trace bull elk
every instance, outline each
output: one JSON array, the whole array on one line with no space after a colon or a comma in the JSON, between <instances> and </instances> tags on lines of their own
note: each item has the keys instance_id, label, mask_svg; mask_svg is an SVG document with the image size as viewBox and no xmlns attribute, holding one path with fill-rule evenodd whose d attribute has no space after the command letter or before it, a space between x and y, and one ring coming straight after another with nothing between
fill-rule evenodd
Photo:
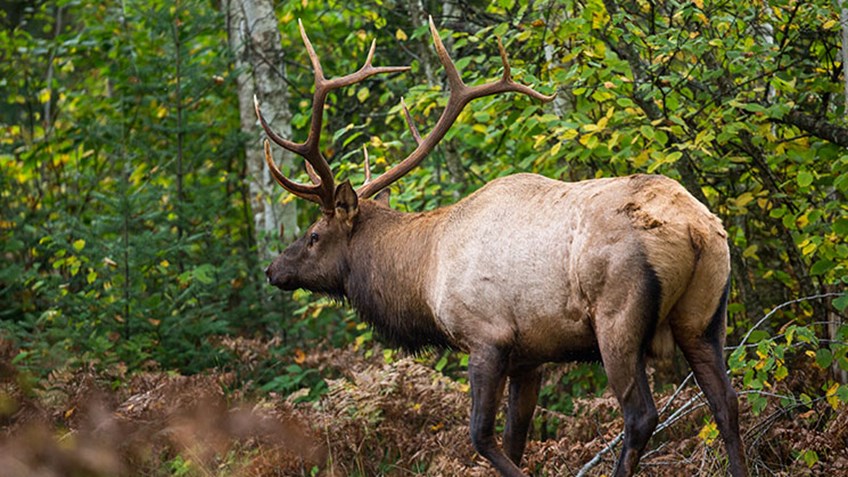
<instances>
[{"instance_id":1,"label":"bull elk","mask_svg":"<svg viewBox=\"0 0 848 477\"><path fill-rule=\"evenodd\" d=\"M615 476L631 476L659 420L645 372L645 358L671 352L675 343L680 347L709 403L726 446L732 476L748 474L739 430L737 397L727 377L723 357L730 269L726 234L718 218L676 182L663 176L641 175L566 183L532 174L517 174L495 180L456 204L423 213L403 213L392 210L381 191L418 165L443 137L466 105L475 98L513 91L545 102L553 98L513 81L504 47L498 42L504 70L501 80L469 87L462 80L430 18L430 29L438 56L446 72L450 93L447 105L431 132L422 139L406 107L402 108L417 146L411 154L385 173L354 190L348 180L336 185L331 168L319 149L323 107L329 92L378 74L405 71L408 67L373 67L374 43L360 71L328 80L300 21L299 29L314 70L315 83L310 130L304 143L296 143L277 136L265 121L256 100L256 113L270 141L305 158L312 185L288 180L271 158L269 140L265 140L266 163L279 184L293 195L320 204L323 214L265 270L269 283L283 290L305 289L349 300L360 316L392 344L410 350L441 346L467 352L472 401L470 432L474 448L504 476L523 476L520 464L539 391L542 363L602 359L611 388L623 409L625 433ZM495 441L495 415L508 378L508 413L501 448Z\"/></svg>"}]
</instances>

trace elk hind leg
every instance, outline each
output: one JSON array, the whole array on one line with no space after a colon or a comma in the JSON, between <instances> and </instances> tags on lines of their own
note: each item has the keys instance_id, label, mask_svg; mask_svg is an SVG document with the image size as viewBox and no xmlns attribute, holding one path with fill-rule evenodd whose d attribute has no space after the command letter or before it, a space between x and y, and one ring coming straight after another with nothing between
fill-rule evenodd
<instances>
[{"instance_id":1,"label":"elk hind leg","mask_svg":"<svg viewBox=\"0 0 848 477\"><path fill-rule=\"evenodd\" d=\"M509 381L509 391L506 426L504 431L503 446L507 455L515 464L519 466L525 448L529 429L537 402L541 381L541 372L539 367L511 374Z\"/></svg>"},{"instance_id":2,"label":"elk hind leg","mask_svg":"<svg viewBox=\"0 0 848 477\"><path fill-rule=\"evenodd\" d=\"M645 369L645 352L654 331L660 293L658 281L651 273L641 285L645 290L623 291L627 297L619 310L605 310L596 317L596 333L603 362L610 386L621 406L624 419L624 442L614 473L615 477L627 477L635 473L642 454L658 423L658 415L651 393Z\"/></svg>"},{"instance_id":3,"label":"elk hind leg","mask_svg":"<svg viewBox=\"0 0 848 477\"><path fill-rule=\"evenodd\" d=\"M608 361L604 363L610 385L621 406L624 419L624 436L623 447L617 463L614 475L618 477L632 476L636 471L641 456L658 423L658 414L650 390L645 370L644 359L640 356L633 356L637 359L625 359Z\"/></svg>"},{"instance_id":4,"label":"elk hind leg","mask_svg":"<svg viewBox=\"0 0 848 477\"><path fill-rule=\"evenodd\" d=\"M738 423L738 399L728 377L724 360L726 309L729 286L728 282L713 314L709 319L708 324L703 331L697 332L684 326L685 320L704 315L702 310L697 310L691 305L697 301L684 296L676 309L673 323L680 322L672 327L677 342L694 373L696 380L706 397L726 446L731 475L741 477L748 475L745 455Z\"/></svg>"}]
</instances>

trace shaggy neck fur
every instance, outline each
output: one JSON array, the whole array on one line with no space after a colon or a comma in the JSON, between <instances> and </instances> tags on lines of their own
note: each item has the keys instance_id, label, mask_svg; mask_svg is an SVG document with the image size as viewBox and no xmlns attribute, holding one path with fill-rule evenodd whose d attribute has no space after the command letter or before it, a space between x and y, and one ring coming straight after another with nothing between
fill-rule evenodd
<instances>
[{"instance_id":1,"label":"shaggy neck fur","mask_svg":"<svg viewBox=\"0 0 848 477\"><path fill-rule=\"evenodd\" d=\"M414 352L430 347L440 348L450 346L447 337L438 327L434 316L425 299L425 286L428 279L430 255L433 249L434 229L437 225L440 211L418 214L400 213L368 201L362 201L350 244L348 261L349 272L344 284L345 294L364 321L370 324L389 344Z\"/></svg>"}]
</instances>

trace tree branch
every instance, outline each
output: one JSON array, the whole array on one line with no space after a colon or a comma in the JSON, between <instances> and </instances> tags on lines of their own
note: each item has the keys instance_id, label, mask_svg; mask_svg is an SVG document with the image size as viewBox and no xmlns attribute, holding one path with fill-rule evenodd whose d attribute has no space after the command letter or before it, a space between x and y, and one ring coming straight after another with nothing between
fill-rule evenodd
<instances>
[{"instance_id":1,"label":"tree branch","mask_svg":"<svg viewBox=\"0 0 848 477\"><path fill-rule=\"evenodd\" d=\"M848 128L836 125L829 122L822 118L816 117L798 110L792 110L781 119L775 119L774 121L780 123L794 126L805 132L843 147L848 147Z\"/></svg>"}]
</instances>

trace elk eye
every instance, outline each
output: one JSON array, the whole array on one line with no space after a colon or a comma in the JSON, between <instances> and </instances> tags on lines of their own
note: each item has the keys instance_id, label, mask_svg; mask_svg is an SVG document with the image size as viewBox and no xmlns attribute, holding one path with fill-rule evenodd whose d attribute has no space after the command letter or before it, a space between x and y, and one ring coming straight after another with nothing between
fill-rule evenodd
<instances>
[{"instance_id":1,"label":"elk eye","mask_svg":"<svg viewBox=\"0 0 848 477\"><path fill-rule=\"evenodd\" d=\"M317 233L313 232L310 235L309 244L310 246L317 242L319 238L319 236Z\"/></svg>"}]
</instances>

